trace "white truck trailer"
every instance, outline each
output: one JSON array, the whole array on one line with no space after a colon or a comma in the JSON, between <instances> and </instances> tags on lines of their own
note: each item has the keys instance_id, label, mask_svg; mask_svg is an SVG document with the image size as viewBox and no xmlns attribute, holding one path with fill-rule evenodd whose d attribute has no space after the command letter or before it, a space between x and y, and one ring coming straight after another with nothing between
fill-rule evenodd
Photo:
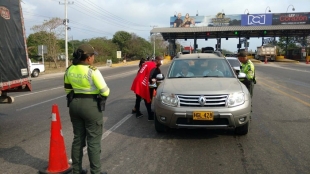
<instances>
[{"instance_id":1,"label":"white truck trailer","mask_svg":"<svg viewBox=\"0 0 310 174\"><path fill-rule=\"evenodd\" d=\"M265 59L266 57L268 61L275 61L277 54L276 50L276 46L259 46L261 47L257 47L256 59L263 61L265 61Z\"/></svg>"}]
</instances>

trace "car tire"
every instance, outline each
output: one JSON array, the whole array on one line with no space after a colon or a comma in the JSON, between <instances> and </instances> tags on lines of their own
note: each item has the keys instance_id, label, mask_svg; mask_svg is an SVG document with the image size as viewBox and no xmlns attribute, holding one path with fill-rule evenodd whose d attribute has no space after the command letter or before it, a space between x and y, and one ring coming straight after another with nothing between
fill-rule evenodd
<instances>
[{"instance_id":1,"label":"car tire","mask_svg":"<svg viewBox=\"0 0 310 174\"><path fill-rule=\"evenodd\" d=\"M249 131L249 127L250 121L247 122L247 123L239 127L236 127L235 130L235 134L240 135L246 135Z\"/></svg>"},{"instance_id":2,"label":"car tire","mask_svg":"<svg viewBox=\"0 0 310 174\"><path fill-rule=\"evenodd\" d=\"M32 75L32 77L38 77L39 75L39 70L33 70Z\"/></svg>"},{"instance_id":3,"label":"car tire","mask_svg":"<svg viewBox=\"0 0 310 174\"><path fill-rule=\"evenodd\" d=\"M157 118L156 113L154 113L154 120L155 130L159 133L167 132L168 128L168 127L160 123Z\"/></svg>"}]
</instances>

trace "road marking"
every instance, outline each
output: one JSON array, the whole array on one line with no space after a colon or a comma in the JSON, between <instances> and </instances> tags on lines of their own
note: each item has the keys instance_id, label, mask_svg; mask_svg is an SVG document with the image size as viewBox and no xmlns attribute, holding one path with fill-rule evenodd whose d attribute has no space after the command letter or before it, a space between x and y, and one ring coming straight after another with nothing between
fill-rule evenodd
<instances>
[{"instance_id":1,"label":"road marking","mask_svg":"<svg viewBox=\"0 0 310 174\"><path fill-rule=\"evenodd\" d=\"M18 109L15 111L20 111L26 109L36 106L42 104L55 100L66 96L67 95L62 95L64 96L60 96L49 100L47 100L43 102L38 103L22 108Z\"/></svg>"},{"instance_id":2,"label":"road marking","mask_svg":"<svg viewBox=\"0 0 310 174\"><path fill-rule=\"evenodd\" d=\"M29 93L16 96L12 96L15 98L26 96L35 94L48 91L53 90L59 89L60 88L64 88L64 86L57 86L59 87L52 88L45 90L38 91L36 92L31 92ZM109 76L105 77L104 78L104 79L108 79L115 78L120 76L124 77L125 75L128 76L137 72L138 71L134 70L132 71L131 71L119 74Z\"/></svg>"},{"instance_id":3,"label":"road marking","mask_svg":"<svg viewBox=\"0 0 310 174\"><path fill-rule=\"evenodd\" d=\"M294 99L299 102L305 105L310 107L310 103L304 101L299 99L300 98L295 97L291 95L276 88L272 86L266 84L262 82L259 82L259 84L261 84L273 89L289 97Z\"/></svg>"},{"instance_id":4,"label":"road marking","mask_svg":"<svg viewBox=\"0 0 310 174\"><path fill-rule=\"evenodd\" d=\"M39 93L48 91L56 89L63 88L63 86L58 86L60 87L57 87L49 89L36 92L33 92L21 95L15 96L13 97L16 98L26 96Z\"/></svg>"},{"instance_id":5,"label":"road marking","mask_svg":"<svg viewBox=\"0 0 310 174\"><path fill-rule=\"evenodd\" d=\"M299 92L299 91L294 90L287 87L281 85L277 83L267 80L265 78L262 80L267 81L270 83L276 84L277 85L281 87L292 91L296 93L304 96L310 98L310 96Z\"/></svg>"},{"instance_id":6,"label":"road marking","mask_svg":"<svg viewBox=\"0 0 310 174\"><path fill-rule=\"evenodd\" d=\"M132 116L134 114L129 114L126 116L121 120L105 132L104 132L102 136L101 141L108 137L108 135L109 135L120 126ZM87 146L83 148L83 154L86 155L87 153Z\"/></svg>"}]
</instances>

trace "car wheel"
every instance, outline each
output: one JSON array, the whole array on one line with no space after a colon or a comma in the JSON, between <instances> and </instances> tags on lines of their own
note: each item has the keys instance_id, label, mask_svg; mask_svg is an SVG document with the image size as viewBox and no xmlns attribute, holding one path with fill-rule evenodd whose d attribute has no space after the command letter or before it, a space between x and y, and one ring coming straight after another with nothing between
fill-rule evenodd
<instances>
[{"instance_id":1,"label":"car wheel","mask_svg":"<svg viewBox=\"0 0 310 174\"><path fill-rule=\"evenodd\" d=\"M33 70L32 75L34 77L38 77L39 75L39 70Z\"/></svg>"},{"instance_id":2,"label":"car wheel","mask_svg":"<svg viewBox=\"0 0 310 174\"><path fill-rule=\"evenodd\" d=\"M154 113L154 121L155 129L158 133L167 132L168 128L168 127L160 123L157 118L156 113Z\"/></svg>"},{"instance_id":3,"label":"car wheel","mask_svg":"<svg viewBox=\"0 0 310 174\"><path fill-rule=\"evenodd\" d=\"M242 126L235 128L235 134L240 135L246 135L249 131L249 127L250 121L247 122L247 123Z\"/></svg>"}]
</instances>

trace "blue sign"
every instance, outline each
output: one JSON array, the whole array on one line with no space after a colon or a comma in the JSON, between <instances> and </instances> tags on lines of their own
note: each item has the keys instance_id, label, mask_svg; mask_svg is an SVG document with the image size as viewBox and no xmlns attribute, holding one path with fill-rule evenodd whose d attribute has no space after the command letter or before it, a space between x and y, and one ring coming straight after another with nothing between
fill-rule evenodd
<instances>
[{"instance_id":1,"label":"blue sign","mask_svg":"<svg viewBox=\"0 0 310 174\"><path fill-rule=\"evenodd\" d=\"M241 17L241 26L251 26L268 25L272 25L272 14L243 14Z\"/></svg>"}]
</instances>

